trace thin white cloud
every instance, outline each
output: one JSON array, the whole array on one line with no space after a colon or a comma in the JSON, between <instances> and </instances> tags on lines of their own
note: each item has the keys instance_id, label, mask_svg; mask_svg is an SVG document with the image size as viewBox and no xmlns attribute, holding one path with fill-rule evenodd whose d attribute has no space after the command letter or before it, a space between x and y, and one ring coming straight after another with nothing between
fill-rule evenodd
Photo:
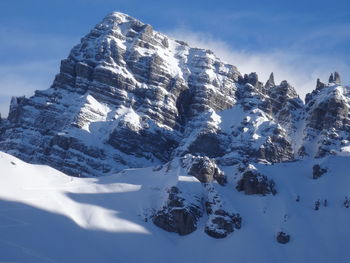
<instances>
[{"instance_id":1,"label":"thin white cloud","mask_svg":"<svg viewBox=\"0 0 350 263\"><path fill-rule=\"evenodd\" d=\"M347 74L350 70L350 65L335 58L327 56L321 54L317 56L289 50L276 50L257 53L243 50L236 50L225 42L219 39L215 39L209 34L196 33L186 29L177 29L165 33L176 39L184 40L192 46L210 49L220 58L226 62L235 65L242 74L253 72L257 72L259 79L263 82L267 80L271 72L274 72L276 82L286 80L294 86L302 99L304 98L306 93L311 92L315 87L317 77L326 82L331 72L338 71L343 77L343 83L350 83L349 77Z\"/></svg>"},{"instance_id":2,"label":"thin white cloud","mask_svg":"<svg viewBox=\"0 0 350 263\"><path fill-rule=\"evenodd\" d=\"M215 39L209 34L196 33L185 29L177 29L165 33L175 38L187 42L192 46L200 47L213 50L222 60L237 66L242 74L253 72L257 72L261 81L266 81L271 71L275 73L276 83L286 79L294 86L303 99L306 93L314 89L317 77L326 82L330 73L337 70L343 78L343 83L350 84L350 65L331 56L326 56L321 54L317 56L301 52L296 52L295 43L291 43L291 50L276 50L264 52L254 52L243 50L237 50L230 46L225 42L219 39ZM0 61L0 112L2 116L7 116L11 96L28 96L32 95L34 91L49 88L53 80L59 69L59 61L67 55L73 44L79 42L75 39L70 39L58 36L42 36L26 34L16 31L11 32L3 28L0 28L0 35L2 39L6 39L0 50L0 54L12 49L17 49L21 52L29 52L32 56L37 54L37 59L31 59L29 63L24 59L17 58L15 63L8 64ZM298 45L306 44L307 43L300 41ZM46 54L43 55L44 48Z\"/></svg>"}]
</instances>

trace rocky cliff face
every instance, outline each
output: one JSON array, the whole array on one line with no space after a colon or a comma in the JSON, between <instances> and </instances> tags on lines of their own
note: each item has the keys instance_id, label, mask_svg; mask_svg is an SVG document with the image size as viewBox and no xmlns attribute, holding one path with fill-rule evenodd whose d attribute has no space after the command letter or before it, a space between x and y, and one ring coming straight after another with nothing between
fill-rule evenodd
<instances>
[{"instance_id":1,"label":"rocky cliff face","mask_svg":"<svg viewBox=\"0 0 350 263\"><path fill-rule=\"evenodd\" d=\"M152 27L124 14L113 13L108 16L81 40L80 44L73 48L68 58L62 61L60 71L49 90L36 92L32 98L13 98L11 105L7 130L2 136L0 148L32 162L46 163L73 175L98 175L127 167L140 167L169 161L182 141L188 137L190 128L188 123L197 118L203 118L200 123L193 123L200 130L206 121L202 115L212 110L217 112L235 105L236 82L240 74L234 66L223 63L211 51L189 47L186 43L170 39L164 35L154 31ZM216 142L214 134L211 139ZM213 155L219 152L214 150Z\"/></svg>"},{"instance_id":2,"label":"rocky cliff face","mask_svg":"<svg viewBox=\"0 0 350 263\"><path fill-rule=\"evenodd\" d=\"M275 191L268 178L256 172L244 170L253 162L276 163L296 160L308 156L319 158L331 154L341 153L350 149L349 95L350 87L341 86L339 73L332 74L327 85L318 80L316 90L306 96L305 105L292 86L286 80L276 85L273 73L264 85L255 73L242 76L235 66L222 62L212 51L191 47L184 42L172 39L156 31L152 27L124 14L113 12L91 30L61 63L60 70L49 89L37 92L30 98L20 97L12 99L8 118L0 122L0 149L33 163L47 164L73 176L98 176L120 171L126 168L162 165L180 157L185 172L202 182L206 194L188 205L176 185L166 191L170 197L153 217L155 224L169 231L187 234L195 230L197 221L205 212L209 217L206 232L213 237L223 237L240 226L241 219L236 212L225 211L220 202L215 200L211 185L216 182L224 186L228 180L218 166L238 165L244 167L238 188L250 194L267 194Z\"/></svg>"},{"instance_id":3,"label":"rocky cliff face","mask_svg":"<svg viewBox=\"0 0 350 263\"><path fill-rule=\"evenodd\" d=\"M304 119L304 132L303 145L301 149L303 154L311 155L318 158L330 154L336 154L344 151L346 152L349 146L349 136L350 126L349 111L350 105L349 103L350 87L342 86L341 87L339 74L336 71L333 78L333 73L330 77L330 83L326 85L318 81L316 90L306 96L306 111Z\"/></svg>"}]
</instances>

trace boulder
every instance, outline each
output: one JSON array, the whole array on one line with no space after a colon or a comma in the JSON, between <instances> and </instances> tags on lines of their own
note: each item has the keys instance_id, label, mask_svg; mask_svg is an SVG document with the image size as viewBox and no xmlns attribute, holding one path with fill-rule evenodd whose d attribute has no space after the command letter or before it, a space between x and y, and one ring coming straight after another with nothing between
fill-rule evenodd
<instances>
[{"instance_id":1,"label":"boulder","mask_svg":"<svg viewBox=\"0 0 350 263\"><path fill-rule=\"evenodd\" d=\"M249 167L243 172L242 177L238 182L236 188L239 191L244 191L245 194L250 195L257 194L264 195L271 194L275 195L277 192L275 188L275 184L273 180L268 178L264 175L260 173L255 169Z\"/></svg>"},{"instance_id":2,"label":"boulder","mask_svg":"<svg viewBox=\"0 0 350 263\"><path fill-rule=\"evenodd\" d=\"M242 219L240 215L241 214L233 214L226 211L222 209L219 209L210 214L209 215L209 219L207 223L205 228L205 232L210 236L216 238L224 238L229 234L233 232L235 228L240 230L241 226Z\"/></svg>"},{"instance_id":3,"label":"boulder","mask_svg":"<svg viewBox=\"0 0 350 263\"><path fill-rule=\"evenodd\" d=\"M225 175L216 164L215 160L211 159L210 158L206 156L202 157L198 156L197 157L189 155L186 155L183 159L184 164L186 165L188 170L188 174L193 176L197 178L200 182L205 183L211 182L215 180L221 185L225 185L227 181L227 179Z\"/></svg>"},{"instance_id":4,"label":"boulder","mask_svg":"<svg viewBox=\"0 0 350 263\"><path fill-rule=\"evenodd\" d=\"M322 167L318 164L317 164L313 166L313 179L317 179L321 177L321 176L327 172L327 169L325 168L320 168Z\"/></svg>"},{"instance_id":5,"label":"boulder","mask_svg":"<svg viewBox=\"0 0 350 263\"><path fill-rule=\"evenodd\" d=\"M196 230L197 226L197 222L202 214L200 204L200 202L194 203L185 202L184 198L180 196L181 192L176 186L170 188L167 202L153 217L153 223L157 226L169 232L174 232L180 235L186 235L191 233Z\"/></svg>"},{"instance_id":6,"label":"boulder","mask_svg":"<svg viewBox=\"0 0 350 263\"><path fill-rule=\"evenodd\" d=\"M278 232L276 238L277 242L281 244L285 244L289 242L290 240L290 235L287 234L283 232Z\"/></svg>"}]
</instances>

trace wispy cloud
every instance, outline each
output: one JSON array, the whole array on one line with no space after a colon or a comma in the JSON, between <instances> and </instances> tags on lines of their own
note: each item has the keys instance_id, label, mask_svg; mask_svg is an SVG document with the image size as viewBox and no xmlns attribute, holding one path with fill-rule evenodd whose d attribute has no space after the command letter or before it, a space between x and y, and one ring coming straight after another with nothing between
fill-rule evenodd
<instances>
[{"instance_id":1,"label":"wispy cloud","mask_svg":"<svg viewBox=\"0 0 350 263\"><path fill-rule=\"evenodd\" d=\"M290 45L290 48L271 49L267 51L254 52L250 49L236 48L224 41L216 38L209 34L198 33L184 28L169 31L165 33L177 39L183 40L194 46L211 49L224 61L237 66L241 73L257 72L261 81L267 80L270 73L274 71L276 81L288 80L296 89L302 98L309 92L314 89L317 77L326 82L331 71L339 71L343 79L343 83L350 84L350 64L346 60L342 61L328 54L319 53L315 55L308 51L315 42L333 35L335 40L330 39L328 45L339 44L339 39L348 39L349 35L344 25L343 27L328 27L299 39ZM4 39L0 47L0 54L2 58L0 62L0 112L3 117L7 115L10 100L11 96L31 96L35 90L46 89L50 86L59 69L59 61L67 55L72 46L78 42L78 38L70 38L61 36L30 34L19 30L11 30L0 26L0 39ZM252 16L248 13L243 15Z\"/></svg>"},{"instance_id":2,"label":"wispy cloud","mask_svg":"<svg viewBox=\"0 0 350 263\"><path fill-rule=\"evenodd\" d=\"M175 38L183 40L187 42L192 46L210 49L220 58L224 61L237 66L241 74L253 72L257 72L261 81L266 81L272 71L275 73L275 79L278 81L287 80L295 87L301 98L304 98L306 93L311 91L315 88L316 80L318 78L327 82L330 72L337 71L346 78L342 79L344 83L350 83L348 72L350 72L350 65L345 62L330 56L325 56L321 54L317 56L302 52L297 52L295 48L291 49L276 49L264 52L253 52L242 49L236 49L220 39L214 38L209 34L197 33L183 28L170 31L165 33Z\"/></svg>"}]
</instances>

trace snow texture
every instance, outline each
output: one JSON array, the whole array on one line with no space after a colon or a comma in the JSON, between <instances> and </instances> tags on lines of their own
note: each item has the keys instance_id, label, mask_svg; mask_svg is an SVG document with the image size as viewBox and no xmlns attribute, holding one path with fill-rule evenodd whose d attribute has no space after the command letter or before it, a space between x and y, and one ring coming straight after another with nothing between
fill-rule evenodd
<instances>
[{"instance_id":1,"label":"snow texture","mask_svg":"<svg viewBox=\"0 0 350 263\"><path fill-rule=\"evenodd\" d=\"M222 240L213 239L204 233L205 218L199 222L198 230L186 236L166 232L155 226L147 219L148 211L155 209L161 205L165 189L175 185L184 191L189 190L193 193L201 190L200 183L193 177L178 174L178 167L155 169L148 168L138 169L129 169L115 175L97 178L81 178L71 177L46 166L28 164L5 153L0 153L1 180L0 189L0 260L14 262L141 262L188 262L195 261L210 262L214 260L222 262L295 262L348 262L347 250L350 230L348 219L349 210L343 206L344 197L350 195L348 187L350 179L346 171L349 161L348 157L332 156L317 161L329 167L328 173L318 180L312 180L312 165L316 162L310 159L298 162L277 164L276 165L256 164L257 169L275 180L280 192L275 196L247 196L233 189L238 178L236 167L226 167L229 182L227 186L212 185L220 199L217 206L225 205L226 209L240 212L243 219L242 228ZM276 236L279 231L283 231L291 235L291 241L287 244L283 245L276 242ZM321 199L321 205L318 211L314 211L314 202ZM324 200L328 201L327 207L322 204ZM299 195L299 202L295 201Z\"/></svg>"}]
</instances>

